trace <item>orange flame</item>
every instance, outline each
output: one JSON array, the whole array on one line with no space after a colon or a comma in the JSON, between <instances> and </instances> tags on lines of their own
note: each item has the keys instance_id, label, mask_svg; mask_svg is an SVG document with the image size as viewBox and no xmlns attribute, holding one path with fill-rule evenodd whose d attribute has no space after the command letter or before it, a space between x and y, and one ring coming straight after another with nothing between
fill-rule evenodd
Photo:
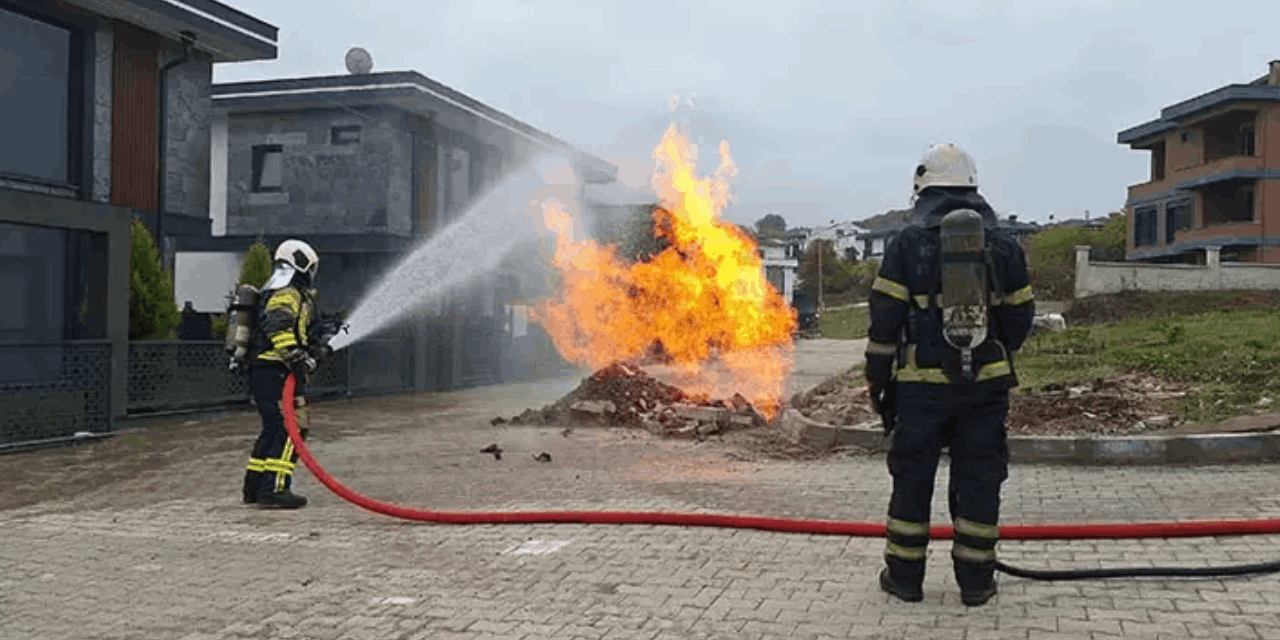
<instances>
[{"instance_id":1,"label":"orange flame","mask_svg":"<svg viewBox=\"0 0 1280 640\"><path fill-rule=\"evenodd\" d=\"M639 358L659 343L672 365L653 374L691 395L722 399L739 392L770 419L777 415L793 363L792 333L796 325L795 312L767 281L755 243L736 226L717 217L730 198L729 181L737 172L725 141L720 146L721 165L709 180L696 177L695 152L672 124L653 153L660 164L652 179L663 205L654 212L656 228L671 246L646 262L629 265L619 260L614 247L572 237L572 219L558 203L543 204L546 226L559 235L553 263L562 276L559 294L536 307L530 316L547 330L559 352L568 360L594 369Z\"/></svg>"}]
</instances>

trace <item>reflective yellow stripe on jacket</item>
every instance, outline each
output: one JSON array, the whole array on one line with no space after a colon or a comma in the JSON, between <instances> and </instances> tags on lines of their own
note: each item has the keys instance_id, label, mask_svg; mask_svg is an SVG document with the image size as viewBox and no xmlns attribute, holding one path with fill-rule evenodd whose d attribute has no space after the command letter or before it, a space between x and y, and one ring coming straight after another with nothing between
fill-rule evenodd
<instances>
[{"instance_id":1,"label":"reflective yellow stripe on jacket","mask_svg":"<svg viewBox=\"0 0 1280 640\"><path fill-rule=\"evenodd\" d=\"M1015 306L1034 301L1034 295L1031 285L1028 285L1004 296L1004 304L1008 306Z\"/></svg>"},{"instance_id":2,"label":"reflective yellow stripe on jacket","mask_svg":"<svg viewBox=\"0 0 1280 640\"><path fill-rule=\"evenodd\" d=\"M896 379L900 382L909 382L939 384L947 384L951 382L941 368L924 368L917 365L915 355L916 345L908 345L906 351L906 366L896 371ZM1010 363L1006 358L981 366L974 381L981 382L991 380L1004 376L1011 375L1012 371Z\"/></svg>"},{"instance_id":3,"label":"reflective yellow stripe on jacket","mask_svg":"<svg viewBox=\"0 0 1280 640\"><path fill-rule=\"evenodd\" d=\"M262 353L259 358L264 360L283 361L286 352L299 345L299 336L301 340L301 346L306 346L306 328L309 323L311 311L310 305L305 303L300 292L292 288L285 288L273 292L263 312L269 315L272 311L284 310L294 318L297 329L296 336L293 326L285 327L269 336L273 348Z\"/></svg>"},{"instance_id":4,"label":"reflective yellow stripe on jacket","mask_svg":"<svg viewBox=\"0 0 1280 640\"><path fill-rule=\"evenodd\" d=\"M909 302L910 299L908 287L888 279L882 276L878 276L873 282L872 287L872 291L877 291L904 302Z\"/></svg>"}]
</instances>

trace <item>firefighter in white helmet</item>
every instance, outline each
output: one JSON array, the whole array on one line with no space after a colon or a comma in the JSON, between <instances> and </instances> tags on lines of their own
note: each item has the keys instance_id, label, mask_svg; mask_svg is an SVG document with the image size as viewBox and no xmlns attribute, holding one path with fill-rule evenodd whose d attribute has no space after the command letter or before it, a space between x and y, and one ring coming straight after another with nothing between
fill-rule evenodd
<instances>
[{"instance_id":1,"label":"firefighter in white helmet","mask_svg":"<svg viewBox=\"0 0 1280 640\"><path fill-rule=\"evenodd\" d=\"M951 556L964 605L979 606L995 595L994 571L1001 483L1008 477L1008 454L1005 423L1010 389L1017 384L1010 356L1020 348L1030 331L1035 307L1025 255L1018 243L999 227L993 210L977 191L977 173L973 160L954 144L933 145L915 168L913 221L888 246L871 290L866 375L873 403L881 410L891 442L887 460L893 483L887 526L886 567L879 576L880 588L906 601L921 601L935 474L943 446L950 448L949 502L954 534Z\"/></svg>"},{"instance_id":2,"label":"firefighter in white helmet","mask_svg":"<svg viewBox=\"0 0 1280 640\"><path fill-rule=\"evenodd\" d=\"M295 374L297 386L296 402L299 426L305 438L306 412L303 386L317 366L316 355L308 343L308 330L316 313L313 284L320 259L313 248L301 240L289 239L279 244L274 255L274 271L260 293L250 355L250 388L262 420L262 428L251 452L244 483L244 502L267 507L294 509L307 505L307 499L291 492L293 474L298 459L285 428L281 402L285 380L290 372Z\"/></svg>"}]
</instances>

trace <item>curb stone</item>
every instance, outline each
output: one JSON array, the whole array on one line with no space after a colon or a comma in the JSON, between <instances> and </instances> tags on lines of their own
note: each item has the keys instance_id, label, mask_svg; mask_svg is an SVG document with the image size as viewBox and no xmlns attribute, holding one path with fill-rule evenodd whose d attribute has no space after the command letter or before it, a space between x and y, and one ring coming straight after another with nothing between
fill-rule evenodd
<instances>
[{"instance_id":1,"label":"curb stone","mask_svg":"<svg viewBox=\"0 0 1280 640\"><path fill-rule=\"evenodd\" d=\"M1019 464L1148 465L1200 464L1280 461L1280 430L1262 433L1107 436L1088 437L1076 436L1009 436L1010 462ZM776 423L796 441L817 451L852 445L878 452L888 451L887 441L877 421L850 426L836 426L809 419L793 408L786 408Z\"/></svg>"}]
</instances>

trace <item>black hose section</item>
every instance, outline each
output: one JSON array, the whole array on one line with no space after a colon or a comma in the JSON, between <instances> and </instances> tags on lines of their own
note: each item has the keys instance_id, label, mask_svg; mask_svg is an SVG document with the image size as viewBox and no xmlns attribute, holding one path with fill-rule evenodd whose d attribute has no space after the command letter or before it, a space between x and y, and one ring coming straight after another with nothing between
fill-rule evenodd
<instances>
[{"instance_id":1,"label":"black hose section","mask_svg":"<svg viewBox=\"0 0 1280 640\"><path fill-rule=\"evenodd\" d=\"M1218 577L1270 573L1280 571L1280 561L1213 567L1145 567L1111 568L1064 570L1037 570L1018 568L996 561L996 570L1020 578L1043 581L1055 581L1139 577Z\"/></svg>"}]
</instances>

